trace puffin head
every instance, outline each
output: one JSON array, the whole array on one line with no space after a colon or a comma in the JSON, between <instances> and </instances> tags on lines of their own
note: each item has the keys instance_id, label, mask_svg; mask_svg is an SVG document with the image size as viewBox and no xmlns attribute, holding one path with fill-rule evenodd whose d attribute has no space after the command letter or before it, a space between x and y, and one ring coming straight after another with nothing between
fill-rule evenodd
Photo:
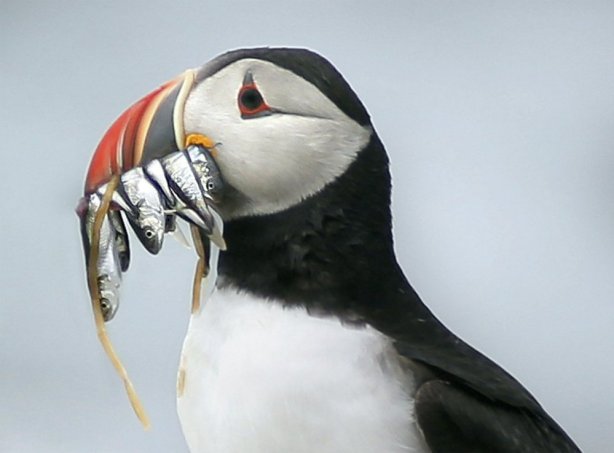
<instances>
[{"instance_id":1,"label":"puffin head","mask_svg":"<svg viewBox=\"0 0 614 453\"><path fill-rule=\"evenodd\" d=\"M184 126L187 134L201 134L211 138L216 144L216 161L227 184L233 189L234 194L220 207L226 220L245 216L273 214L299 204L305 199L317 193L344 173L368 143L373 132L366 111L353 91L331 64L313 52L299 49L264 49L232 51L213 60L198 70L195 83L186 100L184 112Z\"/></svg>"},{"instance_id":2,"label":"puffin head","mask_svg":"<svg viewBox=\"0 0 614 453\"><path fill-rule=\"evenodd\" d=\"M254 280L253 289L275 286L275 281L284 287L317 286L312 277L315 271L323 284L332 269L314 269L334 262L349 272L378 248L390 255L392 251L389 206L390 184L387 156L371 124L368 113L355 93L337 70L324 58L309 50L282 48L258 48L231 51L212 60L200 68L188 71L142 99L125 112L108 131L95 154L85 185L93 187L115 169L140 165L186 146L186 136L204 136L215 145L213 155L227 187L226 193L215 206L225 222L227 250L220 258L221 276L237 274L235 280Z\"/></svg>"}]
</instances>

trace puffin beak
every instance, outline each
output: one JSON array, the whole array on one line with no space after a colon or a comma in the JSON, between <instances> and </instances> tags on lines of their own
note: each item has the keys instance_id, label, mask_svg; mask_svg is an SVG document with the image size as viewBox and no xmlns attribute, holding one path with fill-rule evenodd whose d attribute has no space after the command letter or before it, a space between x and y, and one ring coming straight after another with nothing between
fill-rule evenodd
<instances>
[{"instance_id":1,"label":"puffin beak","mask_svg":"<svg viewBox=\"0 0 614 453\"><path fill-rule=\"evenodd\" d=\"M121 114L106 132L93 155L85 181L85 194L91 193L108 181L113 175L123 173L136 166L146 164L152 160L184 148L186 143L183 117L186 100L195 80L195 70L188 70L176 78L164 84L138 101Z\"/></svg>"}]
</instances>

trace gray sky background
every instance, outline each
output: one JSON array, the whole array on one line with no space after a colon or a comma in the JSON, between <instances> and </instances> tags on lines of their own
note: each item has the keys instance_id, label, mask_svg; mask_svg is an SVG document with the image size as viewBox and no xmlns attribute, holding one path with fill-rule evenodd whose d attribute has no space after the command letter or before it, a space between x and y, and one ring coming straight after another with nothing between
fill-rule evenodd
<instances>
[{"instance_id":1,"label":"gray sky background","mask_svg":"<svg viewBox=\"0 0 614 453\"><path fill-rule=\"evenodd\" d=\"M144 434L132 413L120 383L97 342L86 289L83 257L74 209L93 149L112 120L129 104L187 67L196 67L227 49L260 45L305 46L321 52L340 69L366 104L392 160L396 249L406 273L427 304L455 332L517 376L586 452L608 452L614 444L614 394L612 387L614 340L614 3L607 1L480 1L314 2L264 1L88 2L0 0L0 133L4 162L0 188L0 450L4 452L187 452L175 413L175 373L188 317L194 254L170 240L159 257L150 257L133 240L134 262L124 281L123 304L109 331L152 419L153 430Z\"/></svg>"}]
</instances>

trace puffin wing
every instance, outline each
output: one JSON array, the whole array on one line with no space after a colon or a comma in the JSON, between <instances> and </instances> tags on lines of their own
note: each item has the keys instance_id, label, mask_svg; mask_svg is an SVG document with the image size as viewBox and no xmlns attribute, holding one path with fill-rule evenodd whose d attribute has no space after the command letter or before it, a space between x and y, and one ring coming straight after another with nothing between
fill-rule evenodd
<instances>
[{"instance_id":1,"label":"puffin wing","mask_svg":"<svg viewBox=\"0 0 614 453\"><path fill-rule=\"evenodd\" d=\"M560 453L581 452L561 427L547 413L533 396L512 376L497 364L463 341L446 328L422 302L407 280L387 281L387 287L396 289L377 299L377 309L373 309L370 321L373 326L391 339L403 366L413 375L414 384L415 417L428 445L434 453L454 453L461 452L490 453L501 452L510 453L553 452ZM388 274L404 279L401 269Z\"/></svg>"},{"instance_id":2,"label":"puffin wing","mask_svg":"<svg viewBox=\"0 0 614 453\"><path fill-rule=\"evenodd\" d=\"M537 413L491 400L478 393L457 384L441 379L434 379L423 383L417 390L415 397L415 406L417 422L427 442L433 453L469 453L516 452L531 453L554 452L563 453L580 451L547 415Z\"/></svg>"}]
</instances>

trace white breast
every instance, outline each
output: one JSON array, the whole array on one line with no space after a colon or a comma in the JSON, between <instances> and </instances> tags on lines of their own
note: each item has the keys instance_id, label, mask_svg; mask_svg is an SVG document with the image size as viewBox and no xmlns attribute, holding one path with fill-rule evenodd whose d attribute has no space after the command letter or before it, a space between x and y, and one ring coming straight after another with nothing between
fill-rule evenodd
<instances>
[{"instance_id":1,"label":"white breast","mask_svg":"<svg viewBox=\"0 0 614 453\"><path fill-rule=\"evenodd\" d=\"M412 380L399 367L389 341L375 329L342 325L337 319L312 317L302 308L283 308L280 304L231 291L215 291L198 314L192 316L182 352L178 390L178 410L185 437L192 453L401 453L426 451L413 419Z\"/></svg>"}]
</instances>

